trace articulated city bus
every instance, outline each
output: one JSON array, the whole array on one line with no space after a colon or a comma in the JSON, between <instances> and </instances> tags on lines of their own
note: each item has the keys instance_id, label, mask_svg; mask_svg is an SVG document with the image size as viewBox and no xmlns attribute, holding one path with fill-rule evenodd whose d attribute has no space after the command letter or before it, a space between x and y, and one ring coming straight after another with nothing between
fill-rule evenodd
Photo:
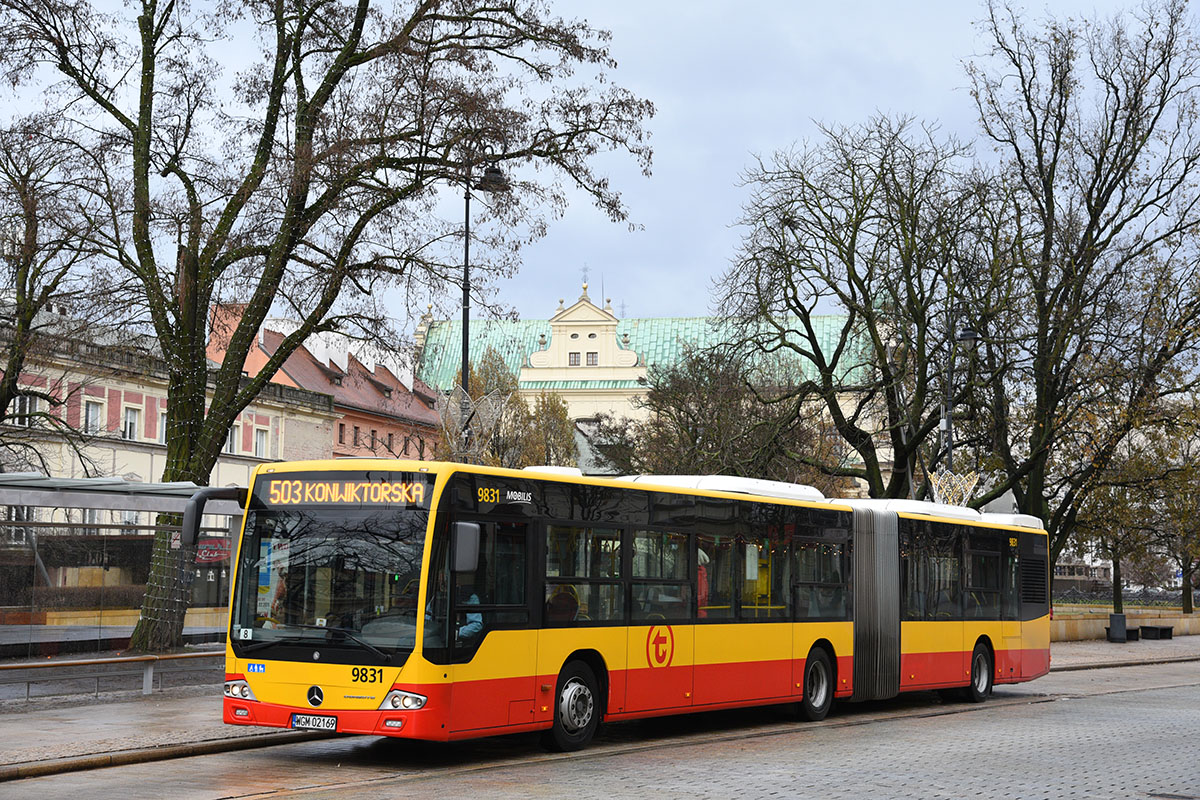
<instances>
[{"instance_id":1,"label":"articulated city bus","mask_svg":"<svg viewBox=\"0 0 1200 800\"><path fill-rule=\"evenodd\" d=\"M1049 665L1047 537L1038 519L909 501L829 500L810 487L717 476L604 479L540 469L516 471L447 463L360 459L263 465L240 496L247 507L233 575L223 716L225 723L446 740L541 730L554 750L575 750L590 741L599 722L767 704L790 704L807 720L823 719L835 700L887 699L903 691L936 689L981 702L995 683L1023 682L1047 673ZM185 516L185 537L196 528L206 499L235 491L209 488L198 492Z\"/></svg>"}]
</instances>

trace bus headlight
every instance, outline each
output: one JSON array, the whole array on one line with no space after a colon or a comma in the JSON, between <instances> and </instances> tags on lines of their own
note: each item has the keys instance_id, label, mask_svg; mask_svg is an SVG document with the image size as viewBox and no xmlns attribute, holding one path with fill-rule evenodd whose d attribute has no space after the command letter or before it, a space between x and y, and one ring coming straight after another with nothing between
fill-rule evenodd
<instances>
[{"instance_id":1,"label":"bus headlight","mask_svg":"<svg viewBox=\"0 0 1200 800\"><path fill-rule=\"evenodd\" d=\"M239 679L224 682L224 696L234 699L248 700L257 701L246 680Z\"/></svg>"},{"instance_id":2,"label":"bus headlight","mask_svg":"<svg viewBox=\"0 0 1200 800\"><path fill-rule=\"evenodd\" d=\"M407 710L414 710L419 709L425 705L427 698L421 695L401 690L393 690L388 693L378 710L394 710L398 709Z\"/></svg>"}]
</instances>

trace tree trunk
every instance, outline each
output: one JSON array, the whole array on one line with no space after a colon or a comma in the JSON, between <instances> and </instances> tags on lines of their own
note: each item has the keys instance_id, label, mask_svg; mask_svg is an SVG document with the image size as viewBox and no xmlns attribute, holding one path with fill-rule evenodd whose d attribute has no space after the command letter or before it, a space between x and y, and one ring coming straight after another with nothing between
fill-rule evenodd
<instances>
[{"instance_id":1,"label":"tree trunk","mask_svg":"<svg viewBox=\"0 0 1200 800\"><path fill-rule=\"evenodd\" d=\"M1182 570L1182 614L1192 614L1194 610L1193 601L1193 573L1191 569L1186 568Z\"/></svg>"},{"instance_id":2,"label":"tree trunk","mask_svg":"<svg viewBox=\"0 0 1200 800\"><path fill-rule=\"evenodd\" d=\"M1122 583L1120 559L1119 554L1114 553L1112 560L1113 567L1112 574L1112 588L1113 612L1119 614L1124 613L1123 608Z\"/></svg>"},{"instance_id":3,"label":"tree trunk","mask_svg":"<svg viewBox=\"0 0 1200 800\"><path fill-rule=\"evenodd\" d=\"M184 548L172 543L173 533L167 526L176 527L181 524L181 515L158 514L147 589L139 619L131 638L130 649L135 652L155 653L179 649L183 644L183 632L186 612L190 604L192 578L194 574L195 547ZM168 458L161 480L165 482L189 480L199 485L206 485L215 459L202 459L197 454L202 448L195 440L202 429L204 402L207 374L206 370L196 370L190 375L172 376L171 402L168 408L168 428L176 433L168 436ZM199 467L196 462L201 460L213 462Z\"/></svg>"},{"instance_id":4,"label":"tree trunk","mask_svg":"<svg viewBox=\"0 0 1200 800\"><path fill-rule=\"evenodd\" d=\"M182 520L180 515L163 513L156 517L156 531L146 592L139 620L131 637L130 650L134 652L155 653L174 650L183 646L183 631L187 608L190 604L192 579L194 568L196 547L184 548L178 542L172 543L173 533L167 526L178 527Z\"/></svg>"}]
</instances>

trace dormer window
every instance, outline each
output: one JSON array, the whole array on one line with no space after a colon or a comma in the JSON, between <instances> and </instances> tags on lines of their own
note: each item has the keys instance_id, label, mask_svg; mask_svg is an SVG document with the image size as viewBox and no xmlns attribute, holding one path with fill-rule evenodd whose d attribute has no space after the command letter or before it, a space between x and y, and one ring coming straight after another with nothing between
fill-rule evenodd
<instances>
[{"instance_id":1,"label":"dormer window","mask_svg":"<svg viewBox=\"0 0 1200 800\"><path fill-rule=\"evenodd\" d=\"M331 383L336 386L342 386L342 378L339 376L332 376L331 379Z\"/></svg>"},{"instance_id":2,"label":"dormer window","mask_svg":"<svg viewBox=\"0 0 1200 800\"><path fill-rule=\"evenodd\" d=\"M391 398L392 394L392 389L388 388L384 388L386 389L383 389L383 394L385 398Z\"/></svg>"}]
</instances>

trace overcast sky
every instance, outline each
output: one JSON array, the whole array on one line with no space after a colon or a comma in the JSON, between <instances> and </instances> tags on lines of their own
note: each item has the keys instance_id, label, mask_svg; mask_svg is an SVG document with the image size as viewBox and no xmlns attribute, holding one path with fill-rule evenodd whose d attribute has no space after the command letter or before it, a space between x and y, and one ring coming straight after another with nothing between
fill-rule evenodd
<instances>
[{"instance_id":1,"label":"overcast sky","mask_svg":"<svg viewBox=\"0 0 1200 800\"><path fill-rule=\"evenodd\" d=\"M520 274L501 285L498 300L516 309L523 318L549 318L561 296L570 303L579 295L583 266L588 266L591 299L611 296L619 317L699 316L711 313L711 284L727 267L741 237L735 226L746 195L738 180L756 154L767 155L814 136L816 123L855 124L877 112L914 115L968 140L976 137L975 119L961 62L986 48L972 23L984 13L982 3L948 0L912 2L854 0L843 3L689 0L573 0L555 5L561 14L580 17L613 33L611 49L618 62L615 82L654 102L658 113L649 123L654 151L653 176L644 179L627 159L613 161L609 171L641 230L630 233L625 225L612 223L584 201L575 202L545 238L527 249ZM1129 3L1057 0L1050 6L1056 15L1106 15ZM1034 18L1044 17L1046 5L1030 5Z\"/></svg>"}]
</instances>

